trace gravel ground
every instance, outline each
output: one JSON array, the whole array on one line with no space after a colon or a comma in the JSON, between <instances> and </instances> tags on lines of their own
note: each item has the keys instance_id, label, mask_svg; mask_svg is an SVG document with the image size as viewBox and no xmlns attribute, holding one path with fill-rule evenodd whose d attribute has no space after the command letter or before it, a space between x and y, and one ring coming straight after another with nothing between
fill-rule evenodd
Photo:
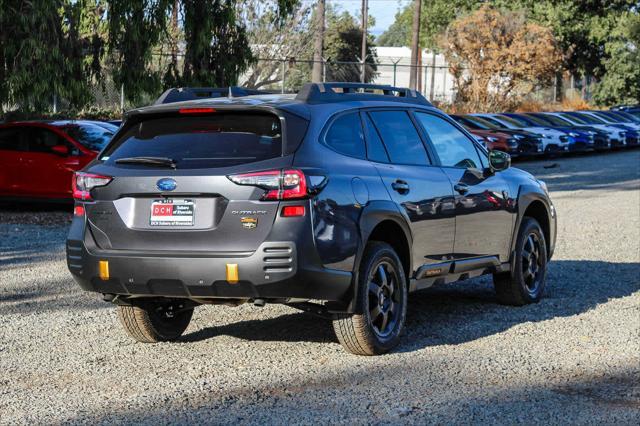
<instances>
[{"instance_id":1,"label":"gravel ground","mask_svg":"<svg viewBox=\"0 0 640 426\"><path fill-rule=\"evenodd\" d=\"M513 423L640 424L640 150L516 164L547 180L559 213L559 234L556 254L550 266L546 297L538 304L517 309L496 304L489 279L484 278L428 290L410 297L407 330L402 344L394 353L378 357L357 357L344 352L336 340L329 322L282 306L199 307L181 343L136 344L119 328L114 309L94 295L79 291L66 269L63 248L69 212L52 210L26 214L0 207L0 424L75 423L264 423L425 424Z\"/></svg>"}]
</instances>

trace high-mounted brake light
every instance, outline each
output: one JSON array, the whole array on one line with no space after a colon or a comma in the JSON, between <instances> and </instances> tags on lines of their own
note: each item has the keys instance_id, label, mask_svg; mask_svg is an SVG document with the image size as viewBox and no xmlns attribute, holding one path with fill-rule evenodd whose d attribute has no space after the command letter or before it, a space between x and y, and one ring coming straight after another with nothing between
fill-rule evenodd
<instances>
[{"instance_id":1,"label":"high-mounted brake light","mask_svg":"<svg viewBox=\"0 0 640 426\"><path fill-rule=\"evenodd\" d=\"M73 198L77 200L85 201L92 200L90 192L93 188L107 185L112 179L112 177L88 173L82 172L77 172L73 174L72 187Z\"/></svg>"},{"instance_id":2,"label":"high-mounted brake light","mask_svg":"<svg viewBox=\"0 0 640 426\"><path fill-rule=\"evenodd\" d=\"M227 177L235 183L241 185L255 186L265 189L265 193L261 199L264 200L282 200L303 198L307 196L307 185L305 176L302 171L293 169L294 170L276 170L243 174L231 175Z\"/></svg>"},{"instance_id":3,"label":"high-mounted brake light","mask_svg":"<svg viewBox=\"0 0 640 426\"><path fill-rule=\"evenodd\" d=\"M183 108L179 109L179 114L194 114L213 113L217 111L213 108Z\"/></svg>"}]
</instances>

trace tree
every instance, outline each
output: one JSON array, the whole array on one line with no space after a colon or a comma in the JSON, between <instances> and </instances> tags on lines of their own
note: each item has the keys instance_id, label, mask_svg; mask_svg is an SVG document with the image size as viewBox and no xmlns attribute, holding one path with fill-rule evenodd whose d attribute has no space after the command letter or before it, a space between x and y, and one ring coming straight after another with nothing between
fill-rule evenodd
<instances>
[{"instance_id":1,"label":"tree","mask_svg":"<svg viewBox=\"0 0 640 426\"><path fill-rule=\"evenodd\" d=\"M414 0L413 18L412 25L411 54L411 62L409 87L415 91L417 87L417 77L420 72L418 68L420 60L421 60L422 52L420 48L420 18L422 2L421 0Z\"/></svg>"},{"instance_id":2,"label":"tree","mask_svg":"<svg viewBox=\"0 0 640 426\"><path fill-rule=\"evenodd\" d=\"M92 1L53 0L45 2L28 2L16 0L1 0L0 5L0 104L10 104L26 111L41 111L50 108L54 95L69 102L71 106L83 106L90 98L88 83L94 61L88 58L92 52L87 46L92 42L86 39L86 9L92 5ZM1 112L4 105L0 105Z\"/></svg>"},{"instance_id":3,"label":"tree","mask_svg":"<svg viewBox=\"0 0 640 426\"><path fill-rule=\"evenodd\" d=\"M361 81L360 74L361 69L359 64L353 62L359 61L361 53L362 30L355 19L346 11L338 15L332 11L329 15L325 41L325 57L327 61L327 81L342 81L357 82ZM373 36L368 35L365 82L372 82L377 74L377 56L374 50L375 45ZM370 21L370 26L374 25Z\"/></svg>"},{"instance_id":4,"label":"tree","mask_svg":"<svg viewBox=\"0 0 640 426\"><path fill-rule=\"evenodd\" d=\"M243 21L247 23L247 30L253 55L256 59L247 75L243 77L241 84L246 87L255 88L263 88L281 82L282 78L281 66L288 67L288 58L300 58L306 56L315 36L315 28L310 18L312 5L301 3L294 8L289 16L282 21L277 18L277 5L263 0L244 0L242 16Z\"/></svg>"},{"instance_id":5,"label":"tree","mask_svg":"<svg viewBox=\"0 0 640 426\"><path fill-rule=\"evenodd\" d=\"M159 42L166 25L166 12L172 3L168 0L109 0L108 5L108 50L114 66L114 80L117 85L125 85L127 98L134 101L138 100L143 93L154 93L160 90L160 74L151 68L152 50Z\"/></svg>"},{"instance_id":6,"label":"tree","mask_svg":"<svg viewBox=\"0 0 640 426\"><path fill-rule=\"evenodd\" d=\"M458 100L466 103L475 110L491 109L497 107L506 108L519 101L519 97L530 93L536 85L548 83L561 63L562 57L550 30L537 24L527 22L522 13L510 12L502 12L489 6L484 6L477 11L457 20L450 26L441 40L441 46L450 65L450 70L456 79L458 90Z\"/></svg>"},{"instance_id":7,"label":"tree","mask_svg":"<svg viewBox=\"0 0 640 426\"><path fill-rule=\"evenodd\" d=\"M595 91L594 98L599 104L608 105L629 103L630 104L640 103L640 14L629 12L618 19L612 31L608 33L609 39L605 45L605 53L609 56L603 62L604 73Z\"/></svg>"}]
</instances>

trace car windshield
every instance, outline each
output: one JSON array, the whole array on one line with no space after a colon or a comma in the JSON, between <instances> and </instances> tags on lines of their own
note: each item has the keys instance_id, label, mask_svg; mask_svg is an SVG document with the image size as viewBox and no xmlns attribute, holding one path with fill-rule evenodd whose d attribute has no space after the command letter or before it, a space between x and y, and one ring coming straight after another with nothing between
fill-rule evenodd
<instances>
[{"instance_id":1,"label":"car windshield","mask_svg":"<svg viewBox=\"0 0 640 426\"><path fill-rule=\"evenodd\" d=\"M633 121L619 112L605 111L601 111L603 112L597 112L598 116L604 116L608 118L610 120L619 123L632 123Z\"/></svg>"},{"instance_id":2,"label":"car windshield","mask_svg":"<svg viewBox=\"0 0 640 426\"><path fill-rule=\"evenodd\" d=\"M455 116L451 116L454 120L468 128L478 130L490 130L491 128L488 123L483 123L479 121L474 120L469 117Z\"/></svg>"},{"instance_id":3,"label":"car windshield","mask_svg":"<svg viewBox=\"0 0 640 426\"><path fill-rule=\"evenodd\" d=\"M464 116L473 122L478 123L485 126L490 129L508 129L510 128L501 123L493 119L488 117L470 116Z\"/></svg>"},{"instance_id":4,"label":"car windshield","mask_svg":"<svg viewBox=\"0 0 640 426\"><path fill-rule=\"evenodd\" d=\"M526 114L527 115L522 116L518 116L520 117L524 120L525 118L529 123L530 125L541 126L548 126L551 124L543 119L542 119L538 117Z\"/></svg>"},{"instance_id":5,"label":"car windshield","mask_svg":"<svg viewBox=\"0 0 640 426\"><path fill-rule=\"evenodd\" d=\"M630 122L639 123L640 121L637 117L630 113L623 111L616 111L615 114L618 114L616 115L621 116L628 120Z\"/></svg>"},{"instance_id":6,"label":"car windshield","mask_svg":"<svg viewBox=\"0 0 640 426\"><path fill-rule=\"evenodd\" d=\"M529 127L530 125L525 122L525 121L511 117L503 116L504 115L500 115L496 117L496 118L514 127L519 128Z\"/></svg>"},{"instance_id":7,"label":"car windshield","mask_svg":"<svg viewBox=\"0 0 640 426\"><path fill-rule=\"evenodd\" d=\"M535 115L535 117L539 119L547 122L557 126L564 126L571 127L575 125L568 121L564 119L554 115L548 115L544 114L546 115Z\"/></svg>"},{"instance_id":8,"label":"car windshield","mask_svg":"<svg viewBox=\"0 0 640 426\"><path fill-rule=\"evenodd\" d=\"M276 115L265 113L218 112L212 115L202 116L183 116L164 118L153 118L129 126L113 144L108 147L100 158L109 164L114 164L138 158L157 158L170 159L176 168L187 169L224 167L255 162L282 156L282 140L280 120Z\"/></svg>"},{"instance_id":9,"label":"car windshield","mask_svg":"<svg viewBox=\"0 0 640 426\"><path fill-rule=\"evenodd\" d=\"M560 113L560 116L567 120L568 120L574 123L583 124L590 124L584 119L575 115L567 113Z\"/></svg>"},{"instance_id":10,"label":"car windshield","mask_svg":"<svg viewBox=\"0 0 640 426\"><path fill-rule=\"evenodd\" d=\"M63 128L66 133L85 147L94 151L100 151L108 144L115 132L108 129L107 128L92 124L76 124L68 125Z\"/></svg>"},{"instance_id":11,"label":"car windshield","mask_svg":"<svg viewBox=\"0 0 640 426\"><path fill-rule=\"evenodd\" d=\"M576 112L577 113L572 114L572 116L578 116L582 119L589 124L607 124L606 122L595 117L589 114Z\"/></svg>"}]
</instances>

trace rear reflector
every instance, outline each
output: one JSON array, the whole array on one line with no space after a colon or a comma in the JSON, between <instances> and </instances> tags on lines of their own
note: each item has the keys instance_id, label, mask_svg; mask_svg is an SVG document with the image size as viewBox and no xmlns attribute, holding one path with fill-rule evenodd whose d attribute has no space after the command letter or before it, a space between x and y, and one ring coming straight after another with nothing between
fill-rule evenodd
<instances>
[{"instance_id":1,"label":"rear reflector","mask_svg":"<svg viewBox=\"0 0 640 426\"><path fill-rule=\"evenodd\" d=\"M74 215L77 216L84 216L85 212L85 210L84 206L80 205L76 205L74 208Z\"/></svg>"},{"instance_id":2,"label":"rear reflector","mask_svg":"<svg viewBox=\"0 0 640 426\"><path fill-rule=\"evenodd\" d=\"M99 275L102 280L108 280L109 278L109 265L108 261L99 261Z\"/></svg>"},{"instance_id":3,"label":"rear reflector","mask_svg":"<svg viewBox=\"0 0 640 426\"><path fill-rule=\"evenodd\" d=\"M281 213L283 217L300 217L305 215L305 207L303 206L284 206Z\"/></svg>"},{"instance_id":4,"label":"rear reflector","mask_svg":"<svg viewBox=\"0 0 640 426\"><path fill-rule=\"evenodd\" d=\"M179 109L179 114L194 114L213 113L217 111L213 108L183 108Z\"/></svg>"},{"instance_id":5,"label":"rear reflector","mask_svg":"<svg viewBox=\"0 0 640 426\"><path fill-rule=\"evenodd\" d=\"M227 281L231 284L236 284L239 280L238 265L236 264L226 264L226 277Z\"/></svg>"}]
</instances>

